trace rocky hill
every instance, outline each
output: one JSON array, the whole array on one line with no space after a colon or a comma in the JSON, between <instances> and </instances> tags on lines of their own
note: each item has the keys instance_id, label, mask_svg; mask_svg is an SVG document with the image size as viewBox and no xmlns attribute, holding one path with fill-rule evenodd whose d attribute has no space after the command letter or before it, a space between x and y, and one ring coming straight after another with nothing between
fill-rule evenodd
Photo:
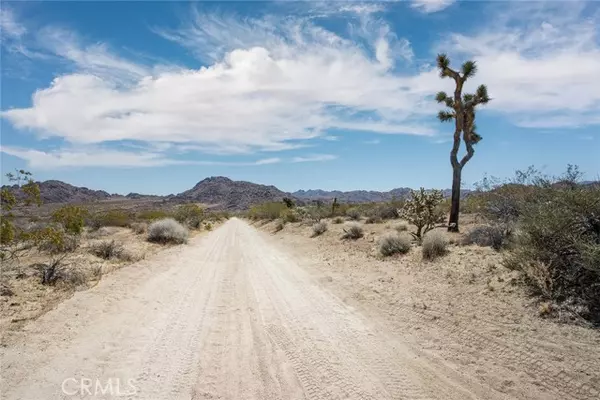
<instances>
[{"instance_id":1,"label":"rocky hill","mask_svg":"<svg viewBox=\"0 0 600 400\"><path fill-rule=\"evenodd\" d=\"M191 189L176 195L169 200L176 201L187 202L191 201L217 205L215 208L230 210L241 209L245 209L253 204L271 201L280 201L285 197L291 197L291 195L280 190L273 186L262 185L244 181L234 181L228 178L219 176L206 178L198 183Z\"/></svg>"},{"instance_id":2,"label":"rocky hill","mask_svg":"<svg viewBox=\"0 0 600 400\"><path fill-rule=\"evenodd\" d=\"M115 198L123 198L119 195L112 195L105 191L89 189L85 187L77 187L61 181L55 180L49 180L42 182L38 182L40 189L41 199L43 203L79 203L99 201ZM8 188L18 199L23 195L16 184L12 186L3 186L2 188Z\"/></svg>"},{"instance_id":3,"label":"rocky hill","mask_svg":"<svg viewBox=\"0 0 600 400\"><path fill-rule=\"evenodd\" d=\"M328 200L336 198L341 202L353 203L374 202L379 202L390 201L394 199L402 199L407 197L410 192L410 188L402 187L400 188L396 188L389 191L367 191L363 190L345 191L304 190L300 190L292 193L293 196L297 198L309 201L316 200ZM445 189L441 191L445 197L449 197L451 194L451 189ZM461 195L464 197L471 191L463 188Z\"/></svg>"}]
</instances>

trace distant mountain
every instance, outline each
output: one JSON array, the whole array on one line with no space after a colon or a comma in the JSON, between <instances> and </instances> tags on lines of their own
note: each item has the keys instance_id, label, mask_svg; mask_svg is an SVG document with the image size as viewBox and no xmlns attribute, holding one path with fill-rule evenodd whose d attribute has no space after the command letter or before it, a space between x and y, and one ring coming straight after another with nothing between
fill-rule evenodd
<instances>
[{"instance_id":1,"label":"distant mountain","mask_svg":"<svg viewBox=\"0 0 600 400\"><path fill-rule=\"evenodd\" d=\"M105 191L89 189L85 187L77 187L61 181L55 180L50 180L38 183L40 190L41 199L43 203L80 203L107 200L115 198L123 198L123 196L117 195L112 195ZM16 184L12 186L3 186L2 189L7 188L18 198L24 196Z\"/></svg>"},{"instance_id":2,"label":"distant mountain","mask_svg":"<svg viewBox=\"0 0 600 400\"><path fill-rule=\"evenodd\" d=\"M280 201L285 197L291 197L291 195L280 190L273 186L262 185L244 181L234 181L225 177L219 176L217 177L209 177L199 182L191 189L183 192L172 197L171 201L187 202L191 201L215 205L215 208L231 210L245 209L253 204L271 201Z\"/></svg>"},{"instance_id":3,"label":"distant mountain","mask_svg":"<svg viewBox=\"0 0 600 400\"><path fill-rule=\"evenodd\" d=\"M391 191L367 191L363 190L345 191L304 190L300 190L292 193L293 196L302 199L310 201L315 200L329 200L336 198L341 202L352 203L375 202L379 202L390 201L394 199L402 199L407 197L410 192L410 188L403 187L390 190ZM441 191L445 197L449 197L451 194L451 189L445 189ZM463 189L461 194L464 198L470 191L466 189Z\"/></svg>"}]
</instances>

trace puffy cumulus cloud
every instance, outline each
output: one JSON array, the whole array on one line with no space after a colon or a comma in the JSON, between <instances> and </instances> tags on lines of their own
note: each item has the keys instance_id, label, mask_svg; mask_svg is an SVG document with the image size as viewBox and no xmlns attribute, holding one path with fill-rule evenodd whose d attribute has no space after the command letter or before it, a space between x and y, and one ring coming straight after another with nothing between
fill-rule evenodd
<instances>
[{"instance_id":1,"label":"puffy cumulus cloud","mask_svg":"<svg viewBox=\"0 0 600 400\"><path fill-rule=\"evenodd\" d=\"M388 71L393 63L393 36L386 26L379 27L370 53L364 47L304 20L290 20L278 25L268 19L256 21L217 18L213 16L197 16L196 25L180 30L175 40L204 54L223 53L220 59L198 69L181 69L159 72L110 55L105 45L79 46L77 41L63 31L53 30L46 37L45 46L74 64L79 72L58 76L49 87L34 92L31 107L6 110L1 114L18 128L32 130L45 137L58 136L71 143L89 144L123 140L193 144L213 152L233 153L290 149L301 146L303 141L321 136L331 127L391 134L432 135L435 131L430 125L419 120L420 114L427 113L425 96L430 94L429 88L413 77L393 74Z\"/></svg>"},{"instance_id":2,"label":"puffy cumulus cloud","mask_svg":"<svg viewBox=\"0 0 600 400\"><path fill-rule=\"evenodd\" d=\"M545 4L526 2L510 4L510 10L502 9L495 13L496 19L486 28L472 35L454 34L441 48L450 49L450 53L460 57L474 58L479 64L479 72L473 80L475 84L484 83L488 84L493 99L487 108L506 114L516 124L526 127L578 127L600 123L600 82L598 78L600 69L600 21L599 14L588 10L589 5L575 2L558 2Z\"/></svg>"},{"instance_id":3,"label":"puffy cumulus cloud","mask_svg":"<svg viewBox=\"0 0 600 400\"><path fill-rule=\"evenodd\" d=\"M454 3L457 0L412 0L411 7L420 11L424 13L432 13L440 11L445 9Z\"/></svg>"}]
</instances>

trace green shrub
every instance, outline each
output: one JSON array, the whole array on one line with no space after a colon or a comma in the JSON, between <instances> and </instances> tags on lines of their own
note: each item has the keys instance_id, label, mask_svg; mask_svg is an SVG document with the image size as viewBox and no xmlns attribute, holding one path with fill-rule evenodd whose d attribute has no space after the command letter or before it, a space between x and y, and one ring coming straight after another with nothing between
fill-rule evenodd
<instances>
[{"instance_id":1,"label":"green shrub","mask_svg":"<svg viewBox=\"0 0 600 400\"><path fill-rule=\"evenodd\" d=\"M52 221L60 225L68 234L78 235L82 233L84 226L85 219L88 215L88 211L81 207L70 205L66 205L56 210L52 215Z\"/></svg>"},{"instance_id":2,"label":"green shrub","mask_svg":"<svg viewBox=\"0 0 600 400\"><path fill-rule=\"evenodd\" d=\"M335 224L342 224L344 221L345 220L341 217L335 217L332 222Z\"/></svg>"},{"instance_id":3,"label":"green shrub","mask_svg":"<svg viewBox=\"0 0 600 400\"><path fill-rule=\"evenodd\" d=\"M205 230L210 231L213 229L213 226L211 222L205 222L204 226Z\"/></svg>"},{"instance_id":4,"label":"green shrub","mask_svg":"<svg viewBox=\"0 0 600 400\"><path fill-rule=\"evenodd\" d=\"M405 254L409 252L411 248L411 242L410 238L407 234L401 235L394 233L388 233L380 238L379 243L379 249L380 253L384 256L390 256L396 254Z\"/></svg>"},{"instance_id":5,"label":"green shrub","mask_svg":"<svg viewBox=\"0 0 600 400\"><path fill-rule=\"evenodd\" d=\"M146 210L138 213L137 212L136 218L142 220L150 221L172 217L172 216L169 212L162 210Z\"/></svg>"},{"instance_id":6,"label":"green shrub","mask_svg":"<svg viewBox=\"0 0 600 400\"><path fill-rule=\"evenodd\" d=\"M360 223L354 222L352 222L347 224L346 228L343 229L344 233L342 237L344 239L350 239L355 240L360 238L363 237L364 233L363 229Z\"/></svg>"},{"instance_id":7,"label":"green shrub","mask_svg":"<svg viewBox=\"0 0 600 400\"><path fill-rule=\"evenodd\" d=\"M131 216L127 213L121 210L110 210L105 213L93 216L89 226L93 229L98 229L105 226L122 227L128 227L132 221L131 220Z\"/></svg>"},{"instance_id":8,"label":"green shrub","mask_svg":"<svg viewBox=\"0 0 600 400\"><path fill-rule=\"evenodd\" d=\"M273 220L278 219L282 212L287 209L286 204L279 202L268 202L266 203L260 204L252 206L249 212L249 218L256 220L264 219L269 220Z\"/></svg>"},{"instance_id":9,"label":"green shrub","mask_svg":"<svg viewBox=\"0 0 600 400\"><path fill-rule=\"evenodd\" d=\"M360 210L358 208L354 207L346 210L346 216L350 219L356 221L360 220L361 216Z\"/></svg>"},{"instance_id":10,"label":"green shrub","mask_svg":"<svg viewBox=\"0 0 600 400\"><path fill-rule=\"evenodd\" d=\"M505 258L505 265L510 268L519 270L524 273L528 283L541 295L559 305L567 305L582 317L600 323L600 189L596 188L552 186L554 187L538 187L535 199L519 205L520 216L519 227L514 250Z\"/></svg>"},{"instance_id":11,"label":"green shrub","mask_svg":"<svg viewBox=\"0 0 600 400\"><path fill-rule=\"evenodd\" d=\"M449 242L444 232L437 230L427 232L425 235L422 242L422 254L424 259L429 260L433 260L446 254Z\"/></svg>"},{"instance_id":12,"label":"green shrub","mask_svg":"<svg viewBox=\"0 0 600 400\"><path fill-rule=\"evenodd\" d=\"M321 221L316 223L312 226L312 230L313 232L312 237L315 237L320 235L327 231L328 229L327 223L323 221Z\"/></svg>"},{"instance_id":13,"label":"green shrub","mask_svg":"<svg viewBox=\"0 0 600 400\"><path fill-rule=\"evenodd\" d=\"M201 223L204 218L204 210L199 206L195 204L185 204L179 206L175 211L174 215L174 219L180 223L186 225L191 228L195 229L199 229L201 227Z\"/></svg>"},{"instance_id":14,"label":"green shrub","mask_svg":"<svg viewBox=\"0 0 600 400\"><path fill-rule=\"evenodd\" d=\"M479 246L486 246L491 247L496 250L500 250L504 246L506 239L504 231L499 226L489 225L482 225L474 228L468 232L463 241L463 244L475 244Z\"/></svg>"},{"instance_id":15,"label":"green shrub","mask_svg":"<svg viewBox=\"0 0 600 400\"><path fill-rule=\"evenodd\" d=\"M164 244L171 243L181 244L187 242L189 234L188 230L182 225L175 220L169 218L167 219L159 220L152 223L148 228L148 241Z\"/></svg>"},{"instance_id":16,"label":"green shrub","mask_svg":"<svg viewBox=\"0 0 600 400\"><path fill-rule=\"evenodd\" d=\"M302 219L301 218L299 214L296 210L292 209L286 209L281 212L280 217L282 220L288 223L293 223L298 222Z\"/></svg>"}]
</instances>

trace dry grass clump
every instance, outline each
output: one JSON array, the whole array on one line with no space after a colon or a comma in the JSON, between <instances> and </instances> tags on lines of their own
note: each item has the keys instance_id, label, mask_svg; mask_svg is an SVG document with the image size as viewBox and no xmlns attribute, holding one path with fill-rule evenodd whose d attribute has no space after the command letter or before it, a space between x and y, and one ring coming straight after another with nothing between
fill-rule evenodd
<instances>
[{"instance_id":1,"label":"dry grass clump","mask_svg":"<svg viewBox=\"0 0 600 400\"><path fill-rule=\"evenodd\" d=\"M168 218L153 222L148 228L148 241L158 243L165 244L169 243L182 244L187 242L189 235L189 230L173 219Z\"/></svg>"},{"instance_id":2,"label":"dry grass clump","mask_svg":"<svg viewBox=\"0 0 600 400\"><path fill-rule=\"evenodd\" d=\"M355 222L353 223L349 223L346 228L342 229L344 230L344 235L341 237L344 239L350 239L355 240L360 238L363 237L364 233L363 229L361 225L361 224Z\"/></svg>"},{"instance_id":3,"label":"dry grass clump","mask_svg":"<svg viewBox=\"0 0 600 400\"><path fill-rule=\"evenodd\" d=\"M133 232L137 234L141 234L145 233L148 227L148 224L144 222L135 222L130 224L130 227Z\"/></svg>"},{"instance_id":4,"label":"dry grass clump","mask_svg":"<svg viewBox=\"0 0 600 400\"><path fill-rule=\"evenodd\" d=\"M344 220L343 218L338 216L339 217L335 217L332 221L333 224L341 224L345 221Z\"/></svg>"},{"instance_id":5,"label":"dry grass clump","mask_svg":"<svg viewBox=\"0 0 600 400\"><path fill-rule=\"evenodd\" d=\"M320 235L327 231L328 229L327 223L323 221L321 221L316 223L312 226L312 230L313 232L312 237L315 237Z\"/></svg>"},{"instance_id":6,"label":"dry grass clump","mask_svg":"<svg viewBox=\"0 0 600 400\"><path fill-rule=\"evenodd\" d=\"M368 216L365 222L367 224L375 224L382 223L383 221L383 219L381 217L377 216Z\"/></svg>"},{"instance_id":7,"label":"dry grass clump","mask_svg":"<svg viewBox=\"0 0 600 400\"><path fill-rule=\"evenodd\" d=\"M124 247L121 243L117 243L115 240L107 241L101 241L92 245L91 244L90 252L98 257L108 260L113 259L118 259L128 261L132 259L131 255L127 252L126 252Z\"/></svg>"},{"instance_id":8,"label":"dry grass clump","mask_svg":"<svg viewBox=\"0 0 600 400\"><path fill-rule=\"evenodd\" d=\"M275 225L274 229L274 233L278 232L284 229L285 223L285 221L284 221L280 219L280 221L279 219Z\"/></svg>"},{"instance_id":9,"label":"dry grass clump","mask_svg":"<svg viewBox=\"0 0 600 400\"><path fill-rule=\"evenodd\" d=\"M394 229L398 232L404 232L408 231L408 224L405 222L400 222L394 226Z\"/></svg>"},{"instance_id":10,"label":"dry grass clump","mask_svg":"<svg viewBox=\"0 0 600 400\"><path fill-rule=\"evenodd\" d=\"M438 230L434 230L427 233L424 237L422 243L422 254L424 259L429 260L433 260L446 254L449 242L444 232Z\"/></svg>"},{"instance_id":11,"label":"dry grass clump","mask_svg":"<svg viewBox=\"0 0 600 400\"><path fill-rule=\"evenodd\" d=\"M358 208L351 208L347 210L346 211L346 216L350 219L356 221L360 220L361 216L361 214Z\"/></svg>"},{"instance_id":12,"label":"dry grass clump","mask_svg":"<svg viewBox=\"0 0 600 400\"><path fill-rule=\"evenodd\" d=\"M410 237L392 232L390 232L381 237L379 241L379 249L380 253L384 256L390 256L396 254L405 254L409 252L411 248L411 241Z\"/></svg>"}]
</instances>

